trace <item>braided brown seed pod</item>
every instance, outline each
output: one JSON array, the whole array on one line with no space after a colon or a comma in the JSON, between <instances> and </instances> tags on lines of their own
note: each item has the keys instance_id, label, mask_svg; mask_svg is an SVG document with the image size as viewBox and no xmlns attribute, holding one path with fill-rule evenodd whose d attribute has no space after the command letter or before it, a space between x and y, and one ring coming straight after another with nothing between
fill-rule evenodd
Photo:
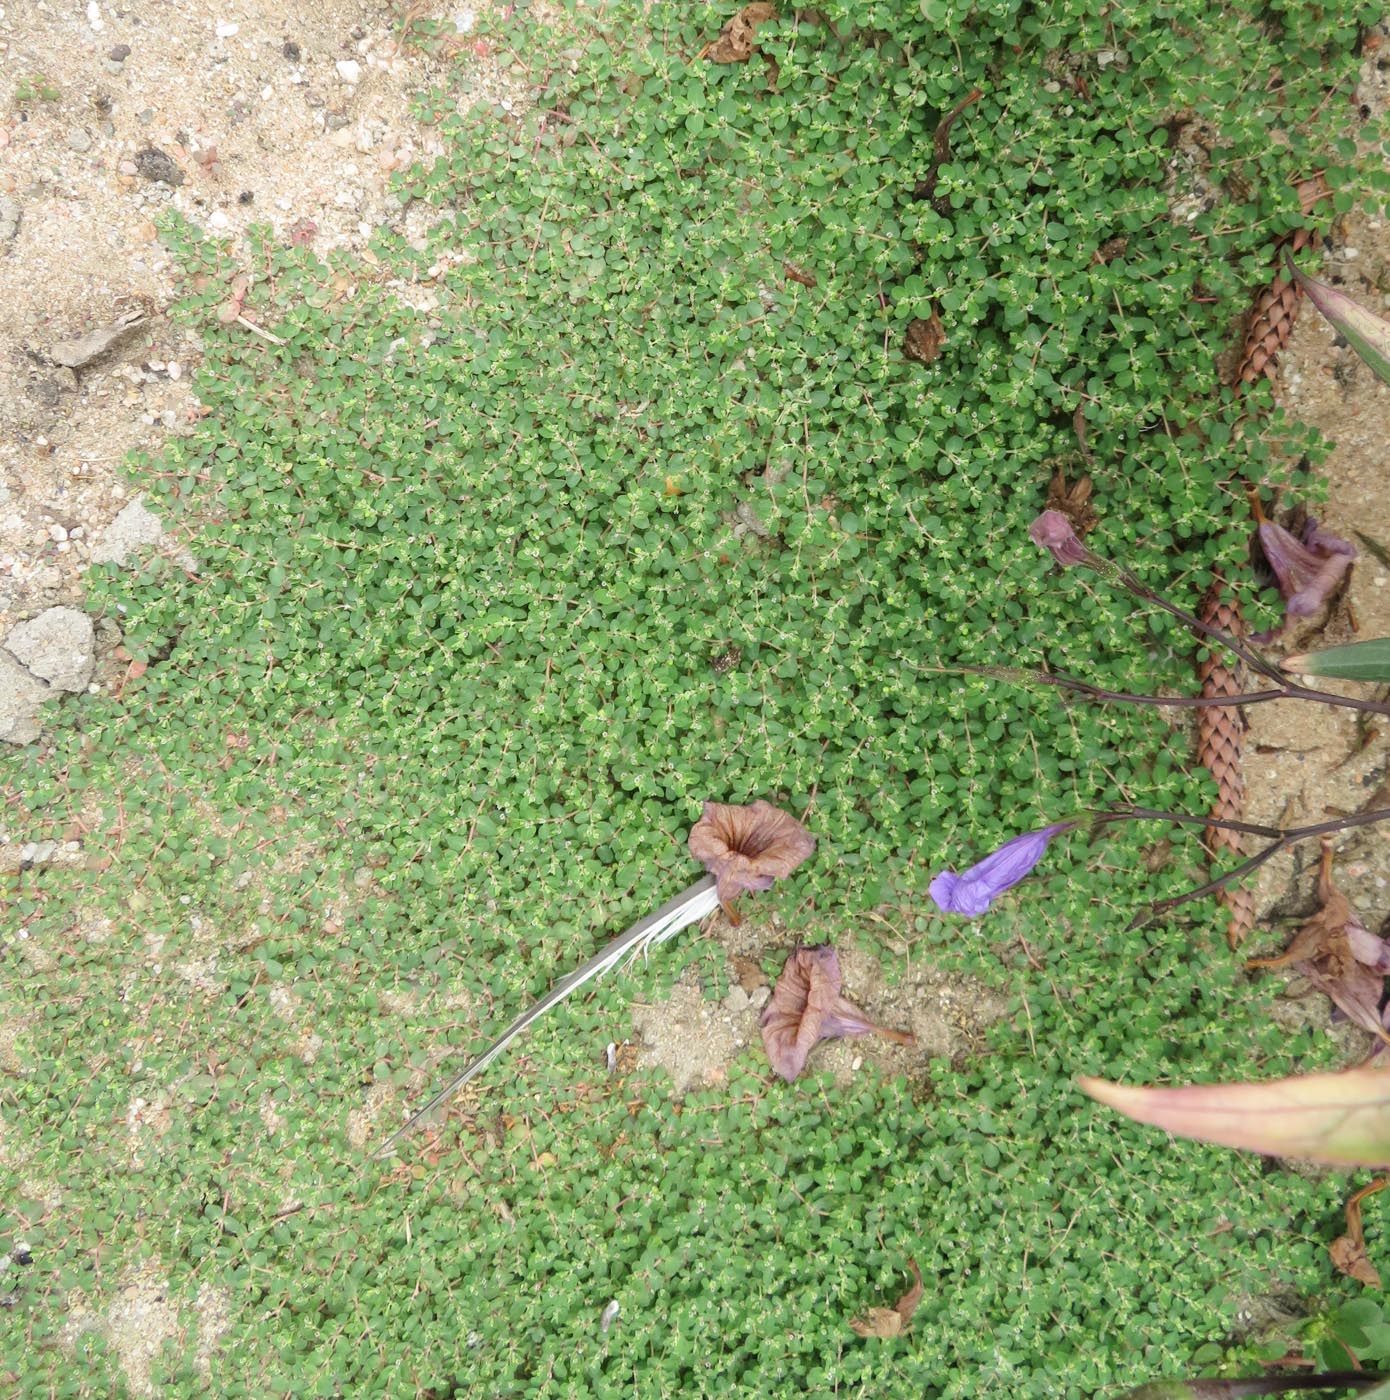
<instances>
[{"instance_id":1,"label":"braided brown seed pod","mask_svg":"<svg viewBox=\"0 0 1390 1400\"><path fill-rule=\"evenodd\" d=\"M1258 292L1246 317L1243 352L1232 382L1239 387L1263 378L1273 379L1275 372L1274 358L1286 346L1293 330L1302 296L1300 288L1277 272L1272 280ZM1303 214L1309 215L1330 190L1321 172L1298 183L1295 187ZM1276 265L1287 245L1296 253L1314 237L1311 228L1301 227L1280 238L1275 245Z\"/></svg>"},{"instance_id":2,"label":"braided brown seed pod","mask_svg":"<svg viewBox=\"0 0 1390 1400\"><path fill-rule=\"evenodd\" d=\"M1198 709L1198 759L1215 777L1219 795L1210 815L1221 820L1240 820L1244 809L1244 787L1242 763L1244 719L1239 707L1210 706ZM1244 689L1244 668L1213 644L1196 666L1203 698L1234 697ZM1243 634L1243 620L1238 603L1218 571L1202 601L1199 616L1203 622L1236 637ZM1232 916L1227 932L1228 943L1234 949L1254 925L1254 898L1246 889L1225 887L1218 896ZM1207 831L1206 844L1211 857L1218 859L1222 852L1243 853L1241 834L1213 827Z\"/></svg>"}]
</instances>

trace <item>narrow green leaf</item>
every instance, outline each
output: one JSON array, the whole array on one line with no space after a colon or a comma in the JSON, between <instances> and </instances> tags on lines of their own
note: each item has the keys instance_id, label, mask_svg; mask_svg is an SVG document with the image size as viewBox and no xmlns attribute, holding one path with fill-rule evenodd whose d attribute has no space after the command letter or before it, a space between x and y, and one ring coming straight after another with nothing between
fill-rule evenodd
<instances>
[{"instance_id":1,"label":"narrow green leaf","mask_svg":"<svg viewBox=\"0 0 1390 1400\"><path fill-rule=\"evenodd\" d=\"M1304 274L1289 260L1289 266L1298 284L1318 309L1345 338L1382 381L1390 382L1390 323L1370 312L1342 291Z\"/></svg>"},{"instance_id":2,"label":"narrow green leaf","mask_svg":"<svg viewBox=\"0 0 1390 1400\"><path fill-rule=\"evenodd\" d=\"M1286 657L1281 664L1284 670L1300 674L1373 682L1390 682L1390 638L1375 638L1359 642Z\"/></svg>"},{"instance_id":3,"label":"narrow green leaf","mask_svg":"<svg viewBox=\"0 0 1390 1400\"><path fill-rule=\"evenodd\" d=\"M1163 1088L1124 1085L1082 1076L1078 1082L1083 1091L1138 1122L1150 1124L1180 1136L1266 1154L1303 1158L1335 1165L1390 1166L1390 1070L1356 1069L1343 1072L1295 1077L1263 1083L1241 1083Z\"/></svg>"}]
</instances>

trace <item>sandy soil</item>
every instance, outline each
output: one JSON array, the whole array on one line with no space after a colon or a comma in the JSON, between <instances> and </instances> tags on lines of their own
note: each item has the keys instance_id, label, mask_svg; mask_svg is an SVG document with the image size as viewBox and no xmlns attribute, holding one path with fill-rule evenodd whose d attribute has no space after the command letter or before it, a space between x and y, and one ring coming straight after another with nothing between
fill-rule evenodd
<instances>
[{"instance_id":1,"label":"sandy soil","mask_svg":"<svg viewBox=\"0 0 1390 1400\"><path fill-rule=\"evenodd\" d=\"M1390 556L1390 385L1382 384L1313 308L1304 303L1288 350L1281 357L1276 397L1290 416L1316 427L1337 446L1319 472L1327 483L1328 503L1314 512L1336 533L1356 545L1359 554L1345 598L1323 626L1289 632L1288 650L1310 649L1366 637L1390 636L1390 567L1376 558L1368 540ZM1390 721L1359 722L1353 711L1289 702L1250 708L1245 759L1248 821L1299 826L1374 807L1390 807ZM1338 285L1372 311L1390 318L1390 222L1355 212L1331 228L1331 242L1321 269L1308 253L1301 260L1308 271ZM1390 822L1338 836L1335 877L1372 931L1390 932ZM1315 840L1271 861L1253 887L1265 917L1250 946L1271 949L1286 940L1292 923L1314 911L1318 845ZM1390 27L1382 23L1370 37L1357 98L1382 117L1390 107ZM1277 619L1277 598L1269 593L1269 611L1254 626L1267 626ZM1326 686L1363 697L1373 694L1366 686Z\"/></svg>"}]
</instances>

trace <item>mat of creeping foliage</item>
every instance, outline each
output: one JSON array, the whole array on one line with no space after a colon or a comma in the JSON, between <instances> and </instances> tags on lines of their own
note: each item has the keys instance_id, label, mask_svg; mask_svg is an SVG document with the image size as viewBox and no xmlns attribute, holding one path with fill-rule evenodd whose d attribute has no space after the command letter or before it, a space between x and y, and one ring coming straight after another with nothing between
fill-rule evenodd
<instances>
[{"instance_id":1,"label":"mat of creeping foliage","mask_svg":"<svg viewBox=\"0 0 1390 1400\"><path fill-rule=\"evenodd\" d=\"M423 252L382 231L372 263L320 265L306 249L221 247L184 223L166 229L190 279L181 312L206 331L198 430L130 471L197 554L196 574L161 561L94 579L91 607L119 616L144 677L65 711L53 760L12 762L10 807L38 835L82 825L90 872L30 871L14 895L0 1166L5 1232L33 1262L8 1268L0 1364L32 1394L104 1394L123 1377L117 1321L150 1278L171 1321L151 1374L161 1395L864 1394L1072 1396L1182 1368L1198 1348L1229 1341L1250 1298L1335 1293L1325 1254L1342 1188L1117 1124L1071 1089L1082 1069L1148 1080L1283 1071L1329 1060L1320 1034L1278 1030L1226 955L1215 915L1124 933L1136 905L1192 878L1193 852L1149 860L1154 833L1115 831L1093 849L1074 838L984 923L919 913L930 874L1117 790L1157 807L1206 804L1180 738L1153 720L934 673L934 666L1028 656L1121 687L1187 684L1189 641L1119 599L1053 576L1025 535L1083 403L1103 548L1157 583L1200 581L1240 533L1215 483L1267 472L1318 446L1272 416L1237 443L1213 360L1296 205L1289 181L1316 164L1347 201L1365 190L1328 91L1352 70L1351 21L1292 8L1239 26L1204 5L961 5L929 0L762 23L746 64L699 58L733 8L619 5L513 18L502 32L539 87L524 118L457 117L449 91L425 94L449 153L400 187L439 216ZM692 956L717 995L725 959L693 937L556 1016L490 1076L438 1140L381 1165L365 1155L439 1071L605 938L694 878L683 840L703 801L760 797L804 815L820 847L772 903L795 934L870 942L895 977L910 958L983 979L1010 999L987 1055L896 1080L776 1082L753 1049L729 1066L727 1084L675 1101L659 1076L608 1077L602 1049ZM1187 112L1216 129L1209 206L1175 222L1171 123ZM848 1321L901 1295L914 1259L927 1287L907 1333L859 1339ZM914 200L940 119L974 87L929 201ZM908 323L940 316L940 351L926 365L903 354ZM242 308L275 342L215 317L239 273L253 277Z\"/></svg>"}]
</instances>

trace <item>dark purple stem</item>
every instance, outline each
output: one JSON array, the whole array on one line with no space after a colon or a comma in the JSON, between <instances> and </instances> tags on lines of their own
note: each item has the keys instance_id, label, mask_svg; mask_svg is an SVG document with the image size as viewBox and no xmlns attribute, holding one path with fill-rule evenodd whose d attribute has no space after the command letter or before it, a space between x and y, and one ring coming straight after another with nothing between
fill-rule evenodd
<instances>
[{"instance_id":1,"label":"dark purple stem","mask_svg":"<svg viewBox=\"0 0 1390 1400\"><path fill-rule=\"evenodd\" d=\"M1390 715L1390 704L1351 697L1345 697L1305 687L1288 680L1283 672L1240 639L1208 624L1150 589L1126 568L1097 558L1098 571L1104 576L1111 574L1125 588L1139 598L1162 609L1202 635L1218 643L1255 671L1274 681L1283 694L1280 698L1308 700L1358 710ZM1241 703L1240 697L1225 701L1229 704Z\"/></svg>"},{"instance_id":2,"label":"dark purple stem","mask_svg":"<svg viewBox=\"0 0 1390 1400\"><path fill-rule=\"evenodd\" d=\"M1343 1390L1349 1388L1366 1389L1379 1383L1385 1377L1363 1371L1326 1372L1314 1375L1222 1380L1196 1380L1188 1383L1193 1400L1234 1400L1238 1397L1266 1396L1304 1390Z\"/></svg>"},{"instance_id":3,"label":"dark purple stem","mask_svg":"<svg viewBox=\"0 0 1390 1400\"><path fill-rule=\"evenodd\" d=\"M1331 833L1390 820L1390 808L1377 809L1302 827L1284 829L1230 820L1160 811L1133 806L1124 806L1094 813L1099 823L1129 820L1153 820L1221 829L1265 837L1271 842L1265 849L1236 867L1201 886L1177 896L1154 902L1128 925L1131 930L1179 905L1210 895L1253 872L1282 851L1301 841Z\"/></svg>"}]
</instances>

